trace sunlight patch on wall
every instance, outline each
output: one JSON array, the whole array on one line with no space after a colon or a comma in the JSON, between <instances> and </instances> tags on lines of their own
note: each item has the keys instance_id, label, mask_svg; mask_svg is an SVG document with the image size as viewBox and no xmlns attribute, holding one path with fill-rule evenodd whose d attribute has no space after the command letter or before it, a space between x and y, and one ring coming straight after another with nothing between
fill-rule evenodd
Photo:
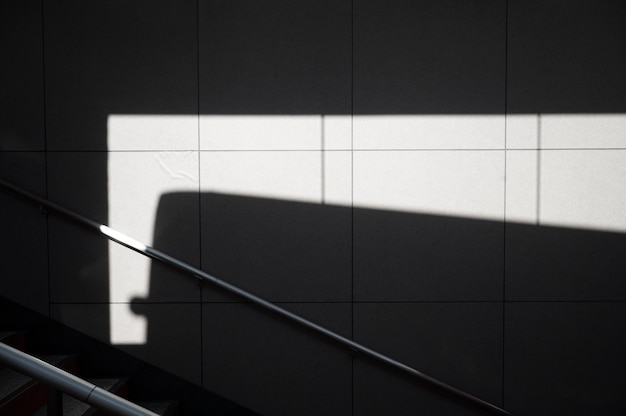
<instances>
[{"instance_id":1,"label":"sunlight patch on wall","mask_svg":"<svg viewBox=\"0 0 626 416\"><path fill-rule=\"evenodd\" d=\"M613 232L626 232L626 153L626 149L606 151L602 150L520 150L507 153L507 221L538 225L555 226Z\"/></svg>"},{"instance_id":2,"label":"sunlight patch on wall","mask_svg":"<svg viewBox=\"0 0 626 416\"><path fill-rule=\"evenodd\" d=\"M200 115L201 140L200 150L352 150L361 150L384 149L388 150L455 149L504 149L504 115L358 115L353 117L349 115Z\"/></svg>"},{"instance_id":3,"label":"sunlight patch on wall","mask_svg":"<svg viewBox=\"0 0 626 416\"><path fill-rule=\"evenodd\" d=\"M158 147L170 149L185 147L200 149L201 191L316 203L345 205L482 219L502 220L504 213L504 178L507 174L507 220L539 224L622 230L621 220L610 220L610 213L594 214L594 209L581 202L572 205L568 195L578 198L613 191L596 182L602 177L617 185L620 162L612 172L594 173L601 164L590 159L605 156L579 153L577 172L584 172L587 165L589 175L574 181L562 176L572 169L573 155L538 153L531 156L521 154L522 150L610 149L626 147L626 114L526 114L518 115L428 115L219 115L184 116L174 115L112 115L109 120L111 141L117 147L142 149L154 147L152 131L161 131ZM602 204L612 212L621 210L621 201ZM505 173L505 146L509 165Z\"/></svg>"},{"instance_id":4,"label":"sunlight patch on wall","mask_svg":"<svg viewBox=\"0 0 626 416\"><path fill-rule=\"evenodd\" d=\"M474 151L470 152L442 151L414 152L394 151L383 152L354 152L354 203L355 207L436 215L443 215L500 221L504 219L504 151Z\"/></svg>"},{"instance_id":5,"label":"sunlight patch on wall","mask_svg":"<svg viewBox=\"0 0 626 416\"><path fill-rule=\"evenodd\" d=\"M319 150L324 149L349 150L351 145L350 136L351 121L349 116L293 115L201 115L200 120L200 150L260 150L264 151L273 150Z\"/></svg>"},{"instance_id":6,"label":"sunlight patch on wall","mask_svg":"<svg viewBox=\"0 0 626 416\"><path fill-rule=\"evenodd\" d=\"M197 154L190 152L110 152L108 164L109 214L109 226L147 245L153 245L156 215L160 198L163 194L173 192L198 192L198 167ZM136 297L147 297L149 289L150 260L131 251L111 241L110 246L110 263L111 271L110 292L111 300L115 302L124 302Z\"/></svg>"},{"instance_id":7,"label":"sunlight patch on wall","mask_svg":"<svg viewBox=\"0 0 626 416\"><path fill-rule=\"evenodd\" d=\"M556 226L614 232L626 232L626 154L626 114L522 114L507 116L507 180L507 221L539 225Z\"/></svg>"},{"instance_id":8,"label":"sunlight patch on wall","mask_svg":"<svg viewBox=\"0 0 626 416\"><path fill-rule=\"evenodd\" d=\"M504 146L504 117L500 115L403 115L367 116L317 115L293 116L201 115L200 120L200 139L202 152L201 161L202 176L201 185L202 191L315 203L325 203L348 206L352 205L353 172L355 185L354 202L357 206L439 214L445 212L468 215L481 218L502 219L503 193L492 187L487 190L497 192L489 201L498 200L497 207L478 204L470 207L452 206L456 200L447 201L440 192L432 192L434 188L446 189L445 180L455 180L455 166L445 166L445 156L421 176L425 178L420 184L412 179L426 165L418 161L416 166L410 159L431 160L418 152L405 152L400 169L410 169L404 175L387 155L372 150L398 151L441 148L445 150L467 149L478 150L502 150ZM401 189L406 185L420 195L419 202L405 193L393 199L393 189ZM486 166L487 170L501 169L493 178L502 181L502 153L497 164ZM459 153L462 163L473 163L474 155ZM479 196L471 195L467 199L478 202ZM476 191L479 180L468 191ZM368 186L360 186L366 176ZM477 173L483 180L485 171ZM430 193L431 199L424 199Z\"/></svg>"},{"instance_id":9,"label":"sunlight patch on wall","mask_svg":"<svg viewBox=\"0 0 626 416\"><path fill-rule=\"evenodd\" d=\"M196 116L166 115L110 115L109 120L109 225L149 245L154 243L155 218L160 198L167 193L198 191L300 202L474 219L626 232L626 115L620 114L522 115L358 115L206 115ZM110 248L111 302L131 302L135 297L147 298L150 290L150 260L112 243ZM112 339L131 343L123 329L125 319L135 319L131 309L118 309L112 323ZM134 343L144 339L138 331Z\"/></svg>"},{"instance_id":10,"label":"sunlight patch on wall","mask_svg":"<svg viewBox=\"0 0 626 416\"><path fill-rule=\"evenodd\" d=\"M323 204L350 205L351 196L350 179L351 175L350 164L350 152L334 152L326 155L319 151L311 152L287 151L283 152L202 152L201 157L202 172L201 181L201 191L253 197L281 199L291 201Z\"/></svg>"},{"instance_id":11,"label":"sunlight patch on wall","mask_svg":"<svg viewBox=\"0 0 626 416\"><path fill-rule=\"evenodd\" d=\"M350 174L351 116L329 115L201 115L200 120L201 182L203 192L211 192L314 203L341 204L347 205L351 204L350 187Z\"/></svg>"},{"instance_id":12,"label":"sunlight patch on wall","mask_svg":"<svg viewBox=\"0 0 626 416\"><path fill-rule=\"evenodd\" d=\"M134 344L146 344L147 340L148 322L145 316L134 313L131 309L132 305L125 303L109 305L110 319L110 342L113 344L123 344L127 345Z\"/></svg>"},{"instance_id":13,"label":"sunlight patch on wall","mask_svg":"<svg viewBox=\"0 0 626 416\"><path fill-rule=\"evenodd\" d=\"M605 149L626 148L626 114L514 114L506 116L507 134L507 149Z\"/></svg>"},{"instance_id":14,"label":"sunlight patch on wall","mask_svg":"<svg viewBox=\"0 0 626 416\"><path fill-rule=\"evenodd\" d=\"M197 153L191 152L110 152L108 162L109 226L147 245L153 245L156 216L160 198L164 194L183 191L198 192L198 164ZM144 299L149 298L152 261L114 242L109 242L110 298L111 302L130 302L138 298ZM125 331L125 319L133 320L135 316L129 309L116 310L116 315L112 315L111 340L125 338L127 343L131 343L127 334L136 334L135 343L142 343L145 336L144 332L117 333L119 329ZM119 327L114 320L114 316L120 317Z\"/></svg>"},{"instance_id":15,"label":"sunlight patch on wall","mask_svg":"<svg viewBox=\"0 0 626 416\"><path fill-rule=\"evenodd\" d=\"M181 149L197 148L198 139L197 116L111 115L108 121L108 138L110 150L108 154L108 200L109 226L149 246L153 245L157 209L162 195L173 192L198 192L198 153L189 151L177 151ZM152 261L114 242L109 242L110 295L111 331L110 335L113 343L142 344L146 339L145 317L135 314L128 304L138 299L149 299Z\"/></svg>"},{"instance_id":16,"label":"sunlight patch on wall","mask_svg":"<svg viewBox=\"0 0 626 416\"><path fill-rule=\"evenodd\" d=\"M505 121L503 115L362 115L354 117L354 149L359 150L371 149L392 150L456 149L504 149L504 131Z\"/></svg>"},{"instance_id":17,"label":"sunlight patch on wall","mask_svg":"<svg viewBox=\"0 0 626 416\"><path fill-rule=\"evenodd\" d=\"M198 120L196 115L144 115L112 114L108 116L107 125L108 136L107 141L109 151L124 150L147 150L151 151L166 150L172 151L177 150L192 150L197 148L197 140Z\"/></svg>"}]
</instances>

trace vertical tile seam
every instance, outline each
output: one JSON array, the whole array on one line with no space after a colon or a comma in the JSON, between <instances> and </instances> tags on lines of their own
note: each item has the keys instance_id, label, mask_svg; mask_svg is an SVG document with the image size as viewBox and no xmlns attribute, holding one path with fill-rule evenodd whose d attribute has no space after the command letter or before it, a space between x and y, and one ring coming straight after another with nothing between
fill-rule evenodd
<instances>
[{"instance_id":1,"label":"vertical tile seam","mask_svg":"<svg viewBox=\"0 0 626 416\"><path fill-rule=\"evenodd\" d=\"M351 184L350 213L351 228L350 232L351 236L351 257L350 261L351 267L351 329L351 339L354 339L354 133L353 127L354 119L354 0L350 0L350 58L351 62L350 69L350 137L351 141L350 152L350 180ZM354 353L351 357L351 414L354 416L355 406L355 379L354 374L355 358Z\"/></svg>"},{"instance_id":2,"label":"vertical tile seam","mask_svg":"<svg viewBox=\"0 0 626 416\"><path fill-rule=\"evenodd\" d=\"M47 111L46 88L46 84L45 33L45 0L40 0L41 10L40 16L41 18L41 43L42 47L41 52L42 66L42 84L43 114L43 128L44 150L44 193L46 198L49 198L48 170L48 148L47 125ZM46 241L46 268L47 290L47 305L48 317L52 316L51 278L50 271L50 237L49 216L45 215Z\"/></svg>"},{"instance_id":3,"label":"vertical tile seam","mask_svg":"<svg viewBox=\"0 0 626 416\"><path fill-rule=\"evenodd\" d=\"M197 161L198 165L197 169L198 179L198 231L199 229L198 240L199 254L198 263L200 270L203 270L202 255L202 212L201 181L201 170L200 143L201 139L200 110L200 25L199 0L196 0L195 8L196 18L196 93L197 115ZM203 352L204 348L203 317L203 285L199 284L199 341L200 385L204 388L205 384L204 377L204 356Z\"/></svg>"},{"instance_id":4,"label":"vertical tile seam","mask_svg":"<svg viewBox=\"0 0 626 416\"><path fill-rule=\"evenodd\" d=\"M501 362L501 406L505 409L505 359L506 307L506 248L507 226L507 147L508 149L507 139L508 94L508 34L509 0L505 0L504 33L504 111L504 190L503 195L503 248L502 281L502 334L501 347L502 351Z\"/></svg>"}]
</instances>

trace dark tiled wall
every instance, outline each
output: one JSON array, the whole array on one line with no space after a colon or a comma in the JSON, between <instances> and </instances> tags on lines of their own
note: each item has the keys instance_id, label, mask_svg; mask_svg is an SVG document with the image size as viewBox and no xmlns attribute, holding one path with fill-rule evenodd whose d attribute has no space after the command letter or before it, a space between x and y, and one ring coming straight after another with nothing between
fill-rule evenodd
<instances>
[{"instance_id":1,"label":"dark tiled wall","mask_svg":"<svg viewBox=\"0 0 626 416\"><path fill-rule=\"evenodd\" d=\"M3 76L0 121L0 169L3 177L102 222L133 229L151 209L154 222L150 244L328 327L517 414L618 414L624 411L625 332L621 317L625 311L623 195L626 142L623 123L611 116L625 111L624 5L620 2L458 1L210 1L96 2L25 1L2 6ZM129 298L120 295L119 283L133 278L133 259L120 279L109 244L58 216L41 214L36 206L2 193L2 293L107 342L116 318L130 313L147 318L147 343L118 345L125 350L264 414L481 414L485 413L351 352L212 287L202 287L167 267L150 265L148 295ZM286 141L267 146L262 141L215 145L205 117L212 116L308 116L349 119L340 144ZM338 182L349 184L337 204L222 193L216 184L252 177L309 182L305 168L319 163L339 162ZM173 133L151 132L111 144L111 115L181 117ZM560 114L605 117L591 133L567 122L553 124ZM159 169L176 159L188 180L182 187ZM598 229L559 224L582 210ZM447 212L401 210L403 204L421 207L445 205ZM390 125L372 134L370 122L385 115ZM157 207L144 203L154 190L161 192ZM419 124L397 124L400 116L415 117ZM466 121L484 123L468 133ZM120 182L128 185L126 194L116 193Z\"/></svg>"}]
</instances>

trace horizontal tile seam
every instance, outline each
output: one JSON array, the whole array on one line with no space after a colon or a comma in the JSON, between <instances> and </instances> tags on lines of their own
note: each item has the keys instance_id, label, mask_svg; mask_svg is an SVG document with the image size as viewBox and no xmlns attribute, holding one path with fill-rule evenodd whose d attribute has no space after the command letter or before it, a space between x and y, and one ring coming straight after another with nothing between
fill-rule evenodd
<instances>
[{"instance_id":1,"label":"horizontal tile seam","mask_svg":"<svg viewBox=\"0 0 626 416\"><path fill-rule=\"evenodd\" d=\"M131 149L112 149L90 150L1 150L0 153L46 153L50 154L61 153L184 153L194 152L207 153L241 153L245 152L254 153L281 152L380 152L459 152L463 151L472 152L484 151L495 152L509 151L513 152L526 151L548 151L552 152L563 151L626 151L626 147L622 148L618 147L605 148L599 147L594 148L590 147L578 147L576 148L379 148L373 149L369 148L357 149L342 148L320 149L241 149Z\"/></svg>"},{"instance_id":2,"label":"horizontal tile seam","mask_svg":"<svg viewBox=\"0 0 626 416\"><path fill-rule=\"evenodd\" d=\"M521 303L570 303L574 304L587 303L626 303L626 300L504 300L477 300L465 301L461 300L451 301L356 301L352 302L348 301L295 301L269 301L275 304L342 304L346 305L355 304L450 304L499 304L504 303L508 304ZM129 305L176 304L253 304L252 302L246 301L205 301L200 302L198 301L152 301L130 302L51 302L51 305Z\"/></svg>"}]
</instances>

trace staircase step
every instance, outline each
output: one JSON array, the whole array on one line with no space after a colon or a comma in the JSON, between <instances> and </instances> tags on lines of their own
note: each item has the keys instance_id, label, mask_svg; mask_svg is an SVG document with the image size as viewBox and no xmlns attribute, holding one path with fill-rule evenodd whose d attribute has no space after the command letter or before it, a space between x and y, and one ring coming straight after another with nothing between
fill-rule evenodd
<instances>
[{"instance_id":1,"label":"staircase step","mask_svg":"<svg viewBox=\"0 0 626 416\"><path fill-rule=\"evenodd\" d=\"M19 394L19 391L23 390L27 387L29 383L34 382L30 377L8 368L2 368L0 371L0 406L9 401L15 395Z\"/></svg>"},{"instance_id":2,"label":"staircase step","mask_svg":"<svg viewBox=\"0 0 626 416\"><path fill-rule=\"evenodd\" d=\"M47 416L47 405L48 395L51 390L44 384L35 380L8 367L0 366L0 416ZM108 416L108 413L104 412L63 393L63 415L74 416ZM103 389L122 397L128 397L128 380L124 378L104 378L102 379L85 379L89 382ZM73 355L50 355L37 357L46 362L73 374L77 374L77 357ZM142 402L140 405L162 416L178 416L178 407L176 402ZM25 349L25 332L0 332L0 341L21 350Z\"/></svg>"},{"instance_id":3,"label":"staircase step","mask_svg":"<svg viewBox=\"0 0 626 416\"><path fill-rule=\"evenodd\" d=\"M48 389L46 385L35 380L10 368L0 368L0 416L11 415L11 416L28 415L47 401L47 397ZM75 356L66 356L56 355L54 356L43 356L38 358L60 368L71 367L75 368Z\"/></svg>"},{"instance_id":4,"label":"staircase step","mask_svg":"<svg viewBox=\"0 0 626 416\"><path fill-rule=\"evenodd\" d=\"M27 415L39 406L46 401L46 386L41 383L37 382L29 377L9 368L0 369L0 388L2 391L0 401L0 416L9 416Z\"/></svg>"},{"instance_id":5,"label":"staircase step","mask_svg":"<svg viewBox=\"0 0 626 416\"><path fill-rule=\"evenodd\" d=\"M62 395L63 415L66 416L104 416L108 414L92 406L79 400L65 394ZM101 388L124 397L127 391L127 378L108 378L106 379L87 379L85 380ZM47 416L47 405L44 404L35 411L31 416Z\"/></svg>"},{"instance_id":6,"label":"staircase step","mask_svg":"<svg viewBox=\"0 0 626 416\"><path fill-rule=\"evenodd\" d=\"M103 416L108 414L68 395L63 395L63 415L68 416ZM127 397L127 378L108 378L106 379L87 379L85 380L103 389L122 397Z\"/></svg>"},{"instance_id":7,"label":"staircase step","mask_svg":"<svg viewBox=\"0 0 626 416\"><path fill-rule=\"evenodd\" d=\"M225 414L241 416L258 416L257 414L198 386L167 373L128 354L37 313L29 310L0 296L0 342L31 354L60 353L70 351L78 353L69 363L62 363L60 367L83 378L90 375L107 377L122 374L132 374L132 383L129 383L129 393L132 401L162 416L178 416L182 413L197 414ZM28 383L40 386L40 396L47 399L39 405L36 400L28 400L24 408L16 407L11 409L0 404L0 416L47 416L48 406L62 395L50 397L52 389L42 383L23 379L11 388L12 382L6 383L0 380L0 387L4 393L0 393L0 402L25 387ZM7 372L8 379L25 377ZM59 362L60 356L45 358L49 361Z\"/></svg>"}]
</instances>

